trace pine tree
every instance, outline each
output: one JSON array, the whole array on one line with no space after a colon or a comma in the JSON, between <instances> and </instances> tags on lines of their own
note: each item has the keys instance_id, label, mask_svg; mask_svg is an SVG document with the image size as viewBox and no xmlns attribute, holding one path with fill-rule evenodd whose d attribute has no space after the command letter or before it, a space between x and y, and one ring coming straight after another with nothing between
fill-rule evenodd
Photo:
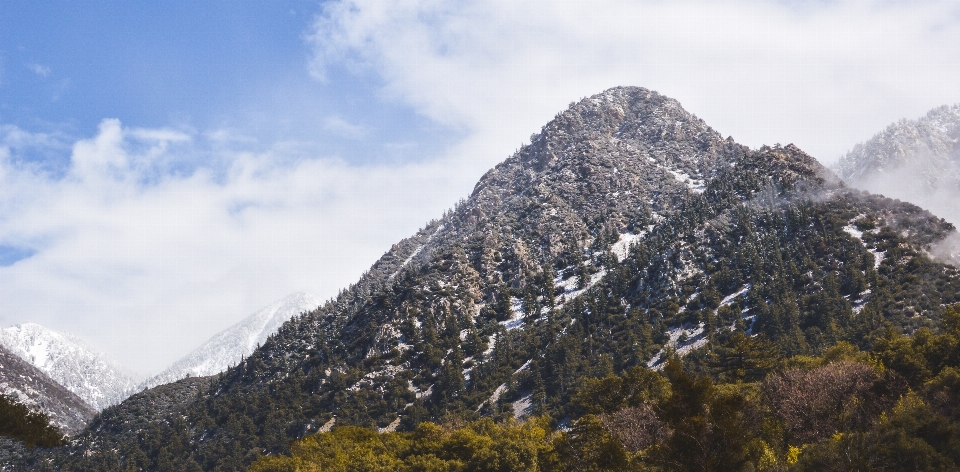
<instances>
[{"instance_id":1,"label":"pine tree","mask_svg":"<svg viewBox=\"0 0 960 472\"><path fill-rule=\"evenodd\" d=\"M48 417L41 412L34 411L4 395L0 393L0 436L6 436L20 441L30 448L37 446L50 447L61 445L65 443L63 434L59 429L50 424Z\"/></svg>"},{"instance_id":2,"label":"pine tree","mask_svg":"<svg viewBox=\"0 0 960 472\"><path fill-rule=\"evenodd\" d=\"M709 364L721 377L730 381L744 381L751 382L762 379L768 372L778 365L781 359L780 351L762 335L754 336L747 336L741 332L736 332L729 341L715 350L710 356Z\"/></svg>"}]
</instances>

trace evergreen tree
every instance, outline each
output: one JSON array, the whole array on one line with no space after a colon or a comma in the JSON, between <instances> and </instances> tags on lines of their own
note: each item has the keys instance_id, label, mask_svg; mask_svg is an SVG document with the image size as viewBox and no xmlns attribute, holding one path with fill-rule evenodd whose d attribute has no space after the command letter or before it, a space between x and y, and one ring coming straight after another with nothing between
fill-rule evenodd
<instances>
[{"instance_id":1,"label":"evergreen tree","mask_svg":"<svg viewBox=\"0 0 960 472\"><path fill-rule=\"evenodd\" d=\"M741 332L737 332L724 344L713 351L710 356L709 364L718 374L721 378L730 381L744 381L751 382L762 379L766 374L777 366L781 359L780 351L762 335L754 336L747 336Z\"/></svg>"},{"instance_id":2,"label":"evergreen tree","mask_svg":"<svg viewBox=\"0 0 960 472\"><path fill-rule=\"evenodd\" d=\"M42 412L32 411L27 407L15 401L6 395L0 394L0 435L19 440L29 447L39 446L44 447L51 447L64 444L65 440L63 433L57 428L50 424L49 418Z\"/></svg>"}]
</instances>

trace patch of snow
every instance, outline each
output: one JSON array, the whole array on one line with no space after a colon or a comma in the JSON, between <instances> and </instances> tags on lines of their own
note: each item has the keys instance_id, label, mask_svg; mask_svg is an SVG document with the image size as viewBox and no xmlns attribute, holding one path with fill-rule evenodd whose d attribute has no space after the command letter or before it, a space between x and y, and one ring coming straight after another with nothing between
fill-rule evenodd
<instances>
[{"instance_id":1,"label":"patch of snow","mask_svg":"<svg viewBox=\"0 0 960 472\"><path fill-rule=\"evenodd\" d=\"M522 308L522 300L515 297L511 297L510 302L510 316L507 320L501 321L498 323L504 326L507 331L519 328L524 325L524 314Z\"/></svg>"},{"instance_id":2,"label":"patch of snow","mask_svg":"<svg viewBox=\"0 0 960 472\"><path fill-rule=\"evenodd\" d=\"M357 382L352 386L346 389L353 391L357 390L363 382L372 383L372 380L378 377L385 377L383 376L394 378L398 373L407 369L408 365L405 364L400 366L392 365L387 364L380 369L369 372L366 374Z\"/></svg>"},{"instance_id":3,"label":"patch of snow","mask_svg":"<svg viewBox=\"0 0 960 472\"><path fill-rule=\"evenodd\" d=\"M885 252L880 251L873 249L868 248L868 250L874 257L874 269L879 268L886 256Z\"/></svg>"},{"instance_id":4,"label":"patch of snow","mask_svg":"<svg viewBox=\"0 0 960 472\"><path fill-rule=\"evenodd\" d=\"M613 244L610 250L615 256L618 262L620 262L626 258L629 252L630 246L631 246L643 238L647 233L646 231L642 231L638 234L627 232L620 235L617 242Z\"/></svg>"},{"instance_id":5,"label":"patch of snow","mask_svg":"<svg viewBox=\"0 0 960 472\"><path fill-rule=\"evenodd\" d=\"M385 427L381 428L378 428L378 432L381 433L395 432L400 423L401 419L399 415L395 420Z\"/></svg>"},{"instance_id":6,"label":"patch of snow","mask_svg":"<svg viewBox=\"0 0 960 472\"><path fill-rule=\"evenodd\" d=\"M424 243L419 245L404 261L398 269L390 275L388 276L388 280L394 279L400 272L404 268L411 262L436 235L442 230L443 230L445 225L441 224L427 239Z\"/></svg>"},{"instance_id":7,"label":"patch of snow","mask_svg":"<svg viewBox=\"0 0 960 472\"><path fill-rule=\"evenodd\" d=\"M688 187L693 193L702 193L706 190L705 182L702 180L693 178L689 175L681 171L674 170L666 167L663 167L667 172L674 176L674 178Z\"/></svg>"},{"instance_id":8,"label":"patch of snow","mask_svg":"<svg viewBox=\"0 0 960 472\"><path fill-rule=\"evenodd\" d=\"M666 346L650 359L647 364L648 368L659 370L663 368L663 355L667 347L672 348L678 356L682 357L705 346L708 341L704 328L704 323L700 322L696 327L687 327L683 326L669 329L667 333L669 338Z\"/></svg>"},{"instance_id":9,"label":"patch of snow","mask_svg":"<svg viewBox=\"0 0 960 472\"><path fill-rule=\"evenodd\" d=\"M874 269L879 268L885 257L885 253L876 249L868 247L862 239L863 231L858 230L856 227L851 224L844 227L843 230L861 242L874 257ZM853 220L859 219L859 215L858 217Z\"/></svg>"},{"instance_id":10,"label":"patch of snow","mask_svg":"<svg viewBox=\"0 0 960 472\"><path fill-rule=\"evenodd\" d=\"M323 425L320 427L319 432L325 432L323 433L329 432L331 431L336 422L336 417L334 416Z\"/></svg>"},{"instance_id":11,"label":"patch of snow","mask_svg":"<svg viewBox=\"0 0 960 472\"><path fill-rule=\"evenodd\" d=\"M843 230L855 238L859 240L863 238L862 237L863 232L857 229L854 225L848 225L843 228Z\"/></svg>"},{"instance_id":12,"label":"patch of snow","mask_svg":"<svg viewBox=\"0 0 960 472\"><path fill-rule=\"evenodd\" d=\"M426 391L420 392L418 391L416 394L416 398L420 399L421 398L426 398L432 395L432 393L434 385L430 385Z\"/></svg>"},{"instance_id":13,"label":"patch of snow","mask_svg":"<svg viewBox=\"0 0 960 472\"><path fill-rule=\"evenodd\" d=\"M417 399L429 397L432 393L433 385L430 386L426 391L422 391L417 388L413 385L412 381L408 380L408 390L415 394L415 396Z\"/></svg>"},{"instance_id":14,"label":"patch of snow","mask_svg":"<svg viewBox=\"0 0 960 472\"><path fill-rule=\"evenodd\" d=\"M859 314L869 300L872 289L867 289L859 295L859 297L852 307L852 311L856 314Z\"/></svg>"},{"instance_id":15,"label":"patch of snow","mask_svg":"<svg viewBox=\"0 0 960 472\"><path fill-rule=\"evenodd\" d=\"M512 404L513 413L514 419L519 419L528 416L532 413L533 409L532 394L529 394L522 397L518 400Z\"/></svg>"},{"instance_id":16,"label":"patch of snow","mask_svg":"<svg viewBox=\"0 0 960 472\"><path fill-rule=\"evenodd\" d=\"M592 274L590 279L581 290L576 288L579 281L579 276L573 276L566 280L561 280L559 276L555 279L556 286L559 290L559 298L556 308L559 308L578 297L598 283L607 273L606 269L602 269L596 273Z\"/></svg>"},{"instance_id":17,"label":"patch of snow","mask_svg":"<svg viewBox=\"0 0 960 472\"><path fill-rule=\"evenodd\" d=\"M483 357L488 357L493 351L497 341L497 334L493 334L488 337L488 342L487 340L488 347L483 353Z\"/></svg>"},{"instance_id":18,"label":"patch of snow","mask_svg":"<svg viewBox=\"0 0 960 472\"><path fill-rule=\"evenodd\" d=\"M745 284L741 289L734 293L723 298L719 306L719 307L730 305L736 298L741 296L747 293L751 289L751 284Z\"/></svg>"},{"instance_id":19,"label":"patch of snow","mask_svg":"<svg viewBox=\"0 0 960 472\"><path fill-rule=\"evenodd\" d=\"M505 383L498 386L494 391L488 401L490 404L494 404L498 402L503 393L507 390L507 386Z\"/></svg>"}]
</instances>

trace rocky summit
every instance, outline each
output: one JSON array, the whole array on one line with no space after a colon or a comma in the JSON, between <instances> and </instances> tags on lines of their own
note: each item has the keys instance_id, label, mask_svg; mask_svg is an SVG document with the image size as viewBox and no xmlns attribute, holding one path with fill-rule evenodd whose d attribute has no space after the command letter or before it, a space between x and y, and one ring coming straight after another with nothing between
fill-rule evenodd
<instances>
[{"instance_id":1,"label":"rocky summit","mask_svg":"<svg viewBox=\"0 0 960 472\"><path fill-rule=\"evenodd\" d=\"M928 256L932 246L956 232L952 225L916 206L848 188L836 175L794 145L750 149L720 135L674 100L644 88L618 87L570 105L532 137L531 142L483 176L469 197L382 256L360 280L314 311L293 317L251 355L219 377L183 381L163 392L142 394L104 411L94 425L63 448L40 452L23 463L63 470L243 470L263 455L289 452L291 441L317 431L349 425L410 432L426 421L456 426L485 416L499 421L535 415L550 419L557 428L571 428L586 411L576 395L592 380L644 369L664 369L672 358L696 375L709 373L710 354L742 333L761 336L786 356L818 356L839 342L866 349L884 332L909 333L937 325L948 304L960 302L960 273Z\"/></svg>"}]
</instances>

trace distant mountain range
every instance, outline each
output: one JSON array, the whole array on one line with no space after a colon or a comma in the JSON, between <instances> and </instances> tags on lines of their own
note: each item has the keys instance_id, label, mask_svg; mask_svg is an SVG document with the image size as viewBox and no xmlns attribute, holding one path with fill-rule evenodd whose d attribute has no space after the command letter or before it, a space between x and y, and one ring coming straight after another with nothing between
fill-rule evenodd
<instances>
[{"instance_id":1,"label":"distant mountain range","mask_svg":"<svg viewBox=\"0 0 960 472\"><path fill-rule=\"evenodd\" d=\"M298 292L290 295L256 312L215 336L198 348L159 374L139 383L116 362L107 359L105 355L91 348L74 336L54 331L32 322L0 329L0 347L4 348L5 383L0 386L0 392L7 393L22 403L38 408L53 418L56 424L72 434L80 430L94 413L121 402L134 393L189 377L204 377L222 372L249 355L285 322L296 315L313 310L321 305L321 301L313 295ZM13 373L30 370L28 374Z\"/></svg>"},{"instance_id":2,"label":"distant mountain range","mask_svg":"<svg viewBox=\"0 0 960 472\"><path fill-rule=\"evenodd\" d=\"M322 304L320 299L310 294L299 292L290 295L265 307L216 335L198 348L163 371L141 383L137 390L173 382L188 377L203 377L219 373L240 362L244 356L248 356L270 336L276 332L282 324L297 315L314 310Z\"/></svg>"},{"instance_id":3,"label":"distant mountain range","mask_svg":"<svg viewBox=\"0 0 960 472\"><path fill-rule=\"evenodd\" d=\"M57 332L33 323L26 323L6 328L0 329L0 344L37 368L68 390L75 393L88 404L98 411L120 402L132 393L136 383L132 375L128 374L118 363L108 360L105 355L88 346L72 335Z\"/></svg>"},{"instance_id":4,"label":"distant mountain range","mask_svg":"<svg viewBox=\"0 0 960 472\"><path fill-rule=\"evenodd\" d=\"M41 371L4 347L0 345L0 392L16 401L46 414L53 424L68 434L75 434L84 428L97 413L95 409L74 393L68 390Z\"/></svg>"}]
</instances>

